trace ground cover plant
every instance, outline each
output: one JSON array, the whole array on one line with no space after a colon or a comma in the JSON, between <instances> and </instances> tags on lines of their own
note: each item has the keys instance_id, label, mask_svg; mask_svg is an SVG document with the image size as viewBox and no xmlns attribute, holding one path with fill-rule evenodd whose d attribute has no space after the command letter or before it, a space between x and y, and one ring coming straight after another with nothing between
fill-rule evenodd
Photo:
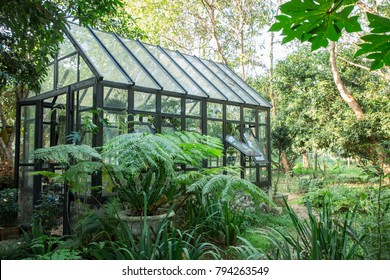
<instances>
[{"instance_id":1,"label":"ground cover plant","mask_svg":"<svg viewBox=\"0 0 390 280\"><path fill-rule=\"evenodd\" d=\"M145 225L140 236L134 236L126 224L118 217L119 201L114 199L102 206L101 211L86 210L76 224L72 235L60 237L52 235L37 222L34 226L34 232L26 233L24 238L0 247L0 255L2 259L19 259L23 258L44 259L389 259L390 239L389 231L390 225L389 213L390 193L387 185L383 183L380 190L377 184L369 182L365 183L335 183L334 179L325 177L313 179L306 174L296 175L285 185L285 179L282 175L280 189L286 191L289 186L290 199L286 208L281 212L275 211L269 205L260 203L260 207L238 207L228 193L235 194L234 187L224 182L217 188L202 188L203 184L196 183L190 188L185 202L177 200L181 207L176 209L178 213L173 220L164 219L156 231ZM340 173L349 171L346 166L342 166ZM236 185L237 190L244 185ZM379 194L381 206L378 204Z\"/></svg>"}]
</instances>

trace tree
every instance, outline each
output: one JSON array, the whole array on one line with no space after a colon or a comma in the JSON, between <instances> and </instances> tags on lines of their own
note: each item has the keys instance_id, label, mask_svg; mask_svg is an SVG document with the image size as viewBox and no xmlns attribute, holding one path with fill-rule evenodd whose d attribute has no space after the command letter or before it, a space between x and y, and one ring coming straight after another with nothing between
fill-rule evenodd
<instances>
[{"instance_id":1,"label":"tree","mask_svg":"<svg viewBox=\"0 0 390 280\"><path fill-rule=\"evenodd\" d=\"M285 43L297 38L302 42L310 42L313 51L323 47L327 47L330 40L330 62L334 80L341 97L353 111L357 120L366 124L361 123L357 127L367 127L367 125L374 129L374 123L370 114L366 117L367 112L362 105L345 85L341 72L338 68L337 61L336 42L340 40L344 30L348 33L353 33L363 31L362 24L358 21L364 17L356 13L356 7L360 8L366 16L368 21L368 27L371 29L369 34L359 37L362 42L359 45L360 49L355 52L355 57L365 55L371 60L371 70L376 70L383 68L380 75L388 77L390 62L390 19L379 15L380 10L388 14L389 2L380 7L375 0L373 9L361 1L353 0L338 0L334 1L318 0L309 0L305 1L295 0L291 0L279 7L282 14L276 17L277 21L271 28L270 31L282 31L283 41ZM359 139L370 139L370 143L360 143L360 147L365 146L360 152L359 156L371 161L375 165L377 165L378 160L384 162L384 173L389 172L388 158L382 149L378 149L379 141L383 135L372 135L373 137L364 138L360 137ZM360 68L367 68L364 65Z\"/></svg>"},{"instance_id":2,"label":"tree","mask_svg":"<svg viewBox=\"0 0 390 280\"><path fill-rule=\"evenodd\" d=\"M339 68L348 89L354 92L356 99L365 110L365 119L358 121L348 106L339 96L338 91L333 81L331 70L327 66L329 58L328 52L321 50L311 54L308 46L304 46L276 64L274 74L274 84L275 98L278 104L278 112L272 123L281 123L287 126L293 138L292 148L287 151L287 163L284 168L293 166L294 155L320 151L331 151L346 157L352 157L360 159L362 163L371 157L371 162L378 161L372 157L376 154L369 153L373 148L371 142L383 143L390 138L390 119L388 98L389 94L388 81L383 77L371 73L359 67L351 67L350 61L356 64L362 63L362 58L353 58L353 49L347 48L340 49L340 53L347 61L340 61ZM252 85L256 88L267 88L269 82L268 75L265 74Z\"/></svg>"},{"instance_id":3,"label":"tree","mask_svg":"<svg viewBox=\"0 0 390 280\"><path fill-rule=\"evenodd\" d=\"M262 29L270 19L269 6L262 1L256 0L179 0L175 1L161 0L127 0L129 9L136 17L141 28L147 33L149 42L154 44L158 44L164 47L176 49L208 59L220 61L236 69L244 79L250 76L254 69L262 66L260 58L255 53L259 47L257 41Z\"/></svg>"},{"instance_id":4,"label":"tree","mask_svg":"<svg viewBox=\"0 0 390 280\"><path fill-rule=\"evenodd\" d=\"M15 102L22 100L26 97L29 89L38 90L46 74L46 65L51 57L56 53L58 44L63 40L68 19L83 25L97 26L110 31L114 30L123 35L134 36L142 33L136 25L134 20L123 12L124 7L121 0L86 0L82 1L72 0L61 1L57 0L48 1L44 0L9 0L2 4L0 11L0 112L1 125L0 130L0 160L7 160L12 166L13 162L13 141L15 132L13 128L14 114L9 113L14 111ZM14 103L10 104L11 99Z\"/></svg>"}]
</instances>

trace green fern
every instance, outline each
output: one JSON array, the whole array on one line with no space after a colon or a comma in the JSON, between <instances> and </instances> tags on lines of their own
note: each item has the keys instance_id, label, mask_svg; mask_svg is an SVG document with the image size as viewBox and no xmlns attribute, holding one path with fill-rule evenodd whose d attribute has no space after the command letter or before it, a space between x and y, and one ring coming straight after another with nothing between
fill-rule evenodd
<instances>
[{"instance_id":1,"label":"green fern","mask_svg":"<svg viewBox=\"0 0 390 280\"><path fill-rule=\"evenodd\" d=\"M212 194L217 194L222 201L230 202L234 200L238 192L243 192L246 194L251 196L254 201L258 203L263 202L273 205L274 204L267 194L263 191L257 186L250 182L246 180L233 175L225 175L220 174L216 175L210 176L205 176L188 187L188 192L194 192L198 189L201 190L203 195Z\"/></svg>"},{"instance_id":2,"label":"green fern","mask_svg":"<svg viewBox=\"0 0 390 280\"><path fill-rule=\"evenodd\" d=\"M34 158L39 159L46 161L50 161L64 165L70 165L73 160L80 161L85 161L93 159L91 158L101 159L101 155L93 148L89 146L85 145L79 145L70 144L66 145L60 145L44 148L38 149L34 151Z\"/></svg>"}]
</instances>

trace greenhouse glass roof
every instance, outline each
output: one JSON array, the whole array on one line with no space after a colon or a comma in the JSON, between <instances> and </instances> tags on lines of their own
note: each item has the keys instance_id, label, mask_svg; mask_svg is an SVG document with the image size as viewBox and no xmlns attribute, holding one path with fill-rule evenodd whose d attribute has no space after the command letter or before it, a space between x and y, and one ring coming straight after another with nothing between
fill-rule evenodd
<instances>
[{"instance_id":1,"label":"greenhouse glass roof","mask_svg":"<svg viewBox=\"0 0 390 280\"><path fill-rule=\"evenodd\" d=\"M120 37L116 34L103 32L69 23L68 36L73 44L66 40L60 47L59 57L66 57L74 51L74 45L79 50L94 75L103 80L133 86L137 89L155 90L182 95L200 97L216 100L227 101L267 107L273 106L255 91L226 65L169 50L137 41Z\"/></svg>"}]
</instances>

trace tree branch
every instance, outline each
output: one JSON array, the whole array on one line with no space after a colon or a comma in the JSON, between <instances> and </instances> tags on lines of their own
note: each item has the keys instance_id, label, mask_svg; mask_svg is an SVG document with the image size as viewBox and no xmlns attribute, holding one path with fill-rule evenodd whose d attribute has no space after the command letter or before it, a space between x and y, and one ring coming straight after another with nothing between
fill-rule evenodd
<instances>
[{"instance_id":1,"label":"tree branch","mask_svg":"<svg viewBox=\"0 0 390 280\"><path fill-rule=\"evenodd\" d=\"M362 120L364 115L362 110L360 106L353 96L349 93L342 80L337 66L336 57L336 43L332 41L331 40L330 47L330 61L332 74L337 88L342 98L349 106L353 111L355 115L358 120Z\"/></svg>"},{"instance_id":2,"label":"tree branch","mask_svg":"<svg viewBox=\"0 0 390 280\"><path fill-rule=\"evenodd\" d=\"M376 10L372 9L365 4L360 1L358 1L357 4L358 8L359 7L366 12L367 12L378 15L377 6L375 5Z\"/></svg>"},{"instance_id":3,"label":"tree branch","mask_svg":"<svg viewBox=\"0 0 390 280\"><path fill-rule=\"evenodd\" d=\"M377 75L383 78L388 79L390 80L390 74L379 71L372 72L369 67L364 66L350 61L342 57L340 57L338 56L337 58L351 65L362 69Z\"/></svg>"}]
</instances>

